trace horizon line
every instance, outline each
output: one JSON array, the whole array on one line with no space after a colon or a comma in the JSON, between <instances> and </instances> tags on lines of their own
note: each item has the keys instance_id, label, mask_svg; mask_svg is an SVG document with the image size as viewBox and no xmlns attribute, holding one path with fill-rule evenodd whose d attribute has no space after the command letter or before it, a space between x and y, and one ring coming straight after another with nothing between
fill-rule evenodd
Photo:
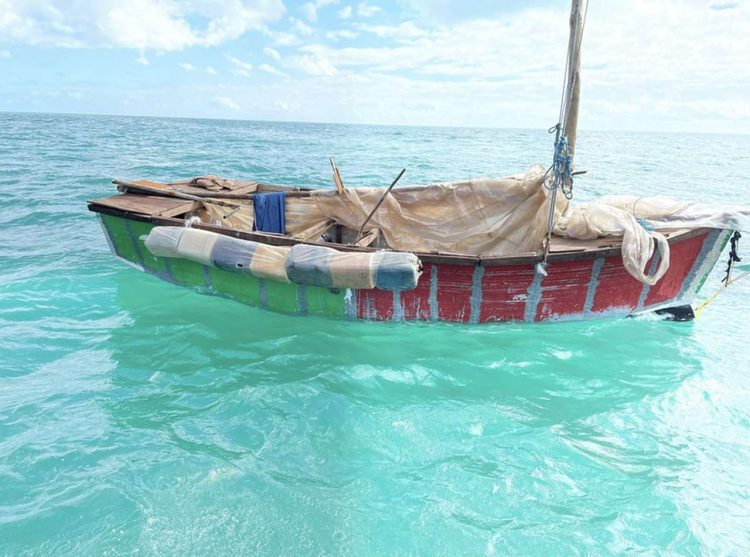
<instances>
[{"instance_id":1,"label":"horizon line","mask_svg":"<svg viewBox=\"0 0 750 557\"><path fill-rule=\"evenodd\" d=\"M187 120L199 120L223 122L239 122L285 124L326 125L391 127L420 128L503 130L518 130L547 132L549 128L539 127L497 126L416 124L367 123L363 122L337 122L306 120L277 120L257 118L229 118L202 116L172 116L164 115L160 116L139 114L83 112L57 112L26 110L27 111L7 110L0 109L0 114L71 116L122 117L152 119ZM592 132L608 132L642 134L662 134L677 135L688 134L726 136L749 136L750 132L673 131L667 130L581 128L577 131Z\"/></svg>"}]
</instances>

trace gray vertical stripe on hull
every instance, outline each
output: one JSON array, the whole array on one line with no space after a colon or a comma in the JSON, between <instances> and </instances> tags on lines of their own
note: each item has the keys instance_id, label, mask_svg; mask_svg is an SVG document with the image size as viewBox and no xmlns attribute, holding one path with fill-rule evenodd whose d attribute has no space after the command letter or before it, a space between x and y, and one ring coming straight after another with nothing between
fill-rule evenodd
<instances>
[{"instance_id":1,"label":"gray vertical stripe on hull","mask_svg":"<svg viewBox=\"0 0 750 557\"><path fill-rule=\"evenodd\" d=\"M473 323L477 323L480 321L482 300L483 293L482 288L482 279L484 272L484 267L481 265L477 265L474 270L472 281L472 286L470 322Z\"/></svg>"},{"instance_id":2,"label":"gray vertical stripe on hull","mask_svg":"<svg viewBox=\"0 0 750 557\"><path fill-rule=\"evenodd\" d=\"M605 262L604 257L598 257L593 263L591 277L588 287L583 311L585 316L591 313L598 285L599 277L600 272Z\"/></svg>"},{"instance_id":3,"label":"gray vertical stripe on hull","mask_svg":"<svg viewBox=\"0 0 750 557\"><path fill-rule=\"evenodd\" d=\"M527 298L524 315L524 321L529 322L533 322L535 319L539 302L540 302L542 293L541 286L544 276L535 270L534 278L528 289Z\"/></svg>"},{"instance_id":4,"label":"gray vertical stripe on hull","mask_svg":"<svg viewBox=\"0 0 750 557\"><path fill-rule=\"evenodd\" d=\"M432 320L438 320L439 316L438 295L438 270L436 265L432 265L430 275L430 286L429 297L430 319Z\"/></svg>"}]
</instances>

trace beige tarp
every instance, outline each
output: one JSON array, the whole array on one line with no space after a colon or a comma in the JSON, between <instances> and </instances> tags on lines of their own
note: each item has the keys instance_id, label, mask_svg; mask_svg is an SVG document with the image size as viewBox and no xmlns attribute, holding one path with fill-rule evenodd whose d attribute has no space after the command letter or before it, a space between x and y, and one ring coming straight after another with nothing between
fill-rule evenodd
<instances>
[{"instance_id":1,"label":"beige tarp","mask_svg":"<svg viewBox=\"0 0 750 557\"><path fill-rule=\"evenodd\" d=\"M415 252L433 252L490 256L516 255L540 250L546 233L549 208L549 192L543 185L544 167L535 166L524 175L498 179L477 179L464 182L436 184L431 186L394 188L366 226L365 232L378 230L391 249ZM357 231L384 192L385 188L349 188L340 196L335 190L315 192L308 198L286 198L287 233L306 240L318 238L333 221ZM558 199L558 210L562 211L567 205L566 199Z\"/></svg>"},{"instance_id":2,"label":"beige tarp","mask_svg":"<svg viewBox=\"0 0 750 557\"><path fill-rule=\"evenodd\" d=\"M247 231L252 231L254 221L253 210L253 206L249 204L245 206L233 207L235 208L213 204L207 201L204 206L209 218L209 222L214 225L234 228Z\"/></svg>"},{"instance_id":3,"label":"beige tarp","mask_svg":"<svg viewBox=\"0 0 750 557\"><path fill-rule=\"evenodd\" d=\"M391 249L406 251L488 256L512 256L541 251L547 228L550 198L548 189L543 185L544 168L536 165L524 175L494 180L482 179L420 187L395 188L386 198L365 229L365 233L379 233ZM606 197L596 202L584 205L569 205L564 196L558 196L554 233L568 238L586 240L611 235L623 237L622 251L625 268L638 280L647 284L655 284L669 268L669 246L664 236L657 231L645 229L637 220L643 219L649 229L704 228L750 230L750 210L744 207L714 206L681 202L667 198ZM306 198L287 198L287 229L290 234L306 240L316 240L334 222L357 231L384 192L385 188L348 189L341 195L334 191L319 191ZM659 264L654 270L646 269L656 248L660 252Z\"/></svg>"}]
</instances>

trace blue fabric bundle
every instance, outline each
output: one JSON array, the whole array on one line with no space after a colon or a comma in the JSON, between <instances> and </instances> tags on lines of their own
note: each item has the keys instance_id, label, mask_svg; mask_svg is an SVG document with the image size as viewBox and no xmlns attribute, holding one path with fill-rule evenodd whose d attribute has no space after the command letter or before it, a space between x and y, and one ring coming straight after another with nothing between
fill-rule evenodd
<instances>
[{"instance_id":1,"label":"blue fabric bundle","mask_svg":"<svg viewBox=\"0 0 750 557\"><path fill-rule=\"evenodd\" d=\"M275 193L255 194L253 198L254 221L253 230L257 231L284 234L286 233L285 226L285 206L286 192L273 192Z\"/></svg>"}]
</instances>

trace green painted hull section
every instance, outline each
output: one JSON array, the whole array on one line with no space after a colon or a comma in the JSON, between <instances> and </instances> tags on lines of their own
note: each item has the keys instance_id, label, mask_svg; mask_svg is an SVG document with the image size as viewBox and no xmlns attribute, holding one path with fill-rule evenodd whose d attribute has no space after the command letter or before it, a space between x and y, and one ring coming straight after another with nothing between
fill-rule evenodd
<instances>
[{"instance_id":1,"label":"green painted hull section","mask_svg":"<svg viewBox=\"0 0 750 557\"><path fill-rule=\"evenodd\" d=\"M99 214L100 219L112 250L116 256L157 277L181 286L191 287L202 293L222 296L249 305L289 314L312 315L343 318L354 313L346 311L347 305L345 290L336 292L329 289L292 284L260 279L249 275L231 272L183 259L158 257L151 254L146 247L143 239L155 225L104 214Z\"/></svg>"}]
</instances>

